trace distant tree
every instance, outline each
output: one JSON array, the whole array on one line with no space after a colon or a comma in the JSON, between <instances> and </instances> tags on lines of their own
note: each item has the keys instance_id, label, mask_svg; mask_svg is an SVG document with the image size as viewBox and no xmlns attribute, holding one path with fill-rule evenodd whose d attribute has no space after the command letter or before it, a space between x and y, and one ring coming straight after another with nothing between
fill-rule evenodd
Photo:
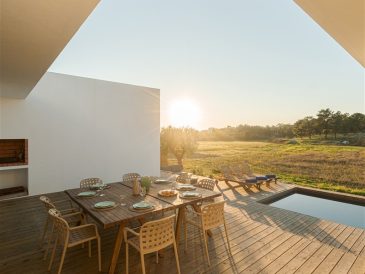
<instances>
[{"instance_id":1,"label":"distant tree","mask_svg":"<svg viewBox=\"0 0 365 274\"><path fill-rule=\"evenodd\" d=\"M365 131L365 115L361 113L354 113L349 117L349 121L351 132L355 132L354 133Z\"/></svg>"},{"instance_id":2,"label":"distant tree","mask_svg":"<svg viewBox=\"0 0 365 274\"><path fill-rule=\"evenodd\" d=\"M163 166L167 166L168 164L168 151L169 151L168 147L168 143L166 138L164 137L162 137L162 133L161 131L160 144L160 165Z\"/></svg>"},{"instance_id":3,"label":"distant tree","mask_svg":"<svg viewBox=\"0 0 365 274\"><path fill-rule=\"evenodd\" d=\"M293 132L294 130L295 135L296 135L300 137L308 136L311 140L312 135L314 134L316 125L316 121L313 117L309 116L306 117L297 121L294 125Z\"/></svg>"},{"instance_id":4,"label":"distant tree","mask_svg":"<svg viewBox=\"0 0 365 274\"><path fill-rule=\"evenodd\" d=\"M333 113L330 119L330 126L334 135L335 139L337 139L337 133L342 132L343 130L344 116L340 111L336 111L338 112Z\"/></svg>"},{"instance_id":5,"label":"distant tree","mask_svg":"<svg viewBox=\"0 0 365 274\"><path fill-rule=\"evenodd\" d=\"M343 114L342 115L342 125L341 132L345 135L346 135L351 132L350 115L351 114L345 113Z\"/></svg>"},{"instance_id":6,"label":"distant tree","mask_svg":"<svg viewBox=\"0 0 365 274\"><path fill-rule=\"evenodd\" d=\"M285 138L291 138L294 136L293 129L293 125L287 124L281 124L281 123L277 125L273 127L272 126L272 130L274 134L274 137Z\"/></svg>"},{"instance_id":7,"label":"distant tree","mask_svg":"<svg viewBox=\"0 0 365 274\"><path fill-rule=\"evenodd\" d=\"M318 112L317 117L318 125L320 132L324 134L325 135L325 139L327 139L328 134L330 130L330 125L331 119L333 112L328 107L327 109L323 109Z\"/></svg>"},{"instance_id":8,"label":"distant tree","mask_svg":"<svg viewBox=\"0 0 365 274\"><path fill-rule=\"evenodd\" d=\"M191 128L175 128L170 126L166 128L162 128L160 135L161 140L161 144L167 147L168 151L174 155L177 160L179 165L183 166L183 158L188 155L196 151L198 145L197 142L197 131Z\"/></svg>"}]
</instances>

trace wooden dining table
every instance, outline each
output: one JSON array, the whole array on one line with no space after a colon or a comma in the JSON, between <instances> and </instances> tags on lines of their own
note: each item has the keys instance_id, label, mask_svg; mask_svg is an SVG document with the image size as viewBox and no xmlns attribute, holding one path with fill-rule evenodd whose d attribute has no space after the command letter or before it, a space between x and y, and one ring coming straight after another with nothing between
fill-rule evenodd
<instances>
[{"instance_id":1,"label":"wooden dining table","mask_svg":"<svg viewBox=\"0 0 365 274\"><path fill-rule=\"evenodd\" d=\"M105 229L116 226L119 226L114 246L111 262L109 268L109 274L114 273L118 259L123 238L124 227L128 225L131 221L138 220L142 220L152 215L162 214L167 211L178 209L176 229L175 235L178 242L186 206L189 205L196 207L197 203L212 199L221 196L221 193L200 188L195 189L197 192L201 193L201 197L194 199L183 199L179 195L171 197L164 197L159 195L158 192L163 189L168 189L172 186L168 184L158 184L152 183L149 191L144 198L138 195L134 196L132 193L132 182L118 182L108 184L108 188L98 191L96 196L81 198L77 195L85 190L80 188L64 190L70 197L82 210L96 221ZM94 208L94 204L103 201L114 201L118 205L114 208L106 210L99 210ZM143 200L155 206L152 210L133 210L132 205Z\"/></svg>"}]
</instances>

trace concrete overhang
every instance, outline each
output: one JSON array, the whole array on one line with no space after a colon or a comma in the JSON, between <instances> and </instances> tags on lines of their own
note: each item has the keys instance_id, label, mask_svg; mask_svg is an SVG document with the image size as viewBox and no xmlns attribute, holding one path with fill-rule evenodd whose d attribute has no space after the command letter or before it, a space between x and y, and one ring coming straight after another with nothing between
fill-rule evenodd
<instances>
[{"instance_id":1,"label":"concrete overhang","mask_svg":"<svg viewBox=\"0 0 365 274\"><path fill-rule=\"evenodd\" d=\"M330 35L350 54L365 68L365 0L293 0L311 17Z\"/></svg>"},{"instance_id":2,"label":"concrete overhang","mask_svg":"<svg viewBox=\"0 0 365 274\"><path fill-rule=\"evenodd\" d=\"M23 99L27 96L43 75L96 6L100 0L1 0L0 5L0 96Z\"/></svg>"}]
</instances>

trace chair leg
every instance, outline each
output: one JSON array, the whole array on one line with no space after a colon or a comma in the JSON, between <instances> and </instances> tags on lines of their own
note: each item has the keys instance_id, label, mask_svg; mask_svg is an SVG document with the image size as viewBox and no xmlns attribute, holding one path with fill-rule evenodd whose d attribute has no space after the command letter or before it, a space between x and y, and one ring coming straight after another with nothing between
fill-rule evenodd
<instances>
[{"instance_id":1,"label":"chair leg","mask_svg":"<svg viewBox=\"0 0 365 274\"><path fill-rule=\"evenodd\" d=\"M126 253L126 263L125 261L126 267L126 274L130 273L129 272L129 249L127 240L125 241Z\"/></svg>"},{"instance_id":2,"label":"chair leg","mask_svg":"<svg viewBox=\"0 0 365 274\"><path fill-rule=\"evenodd\" d=\"M203 231L203 236L205 247L205 252L207 257L208 263L208 265L210 265L210 261L209 254L208 250L207 241L206 231L204 229Z\"/></svg>"},{"instance_id":3,"label":"chair leg","mask_svg":"<svg viewBox=\"0 0 365 274\"><path fill-rule=\"evenodd\" d=\"M184 249L185 253L187 250L187 229L186 216L186 212L185 212L183 221L184 235L185 242Z\"/></svg>"},{"instance_id":4,"label":"chair leg","mask_svg":"<svg viewBox=\"0 0 365 274\"><path fill-rule=\"evenodd\" d=\"M228 234L227 225L226 227L226 223L224 220L224 227L226 236L227 242L229 248L229 252L231 255L231 248L229 239Z\"/></svg>"},{"instance_id":5,"label":"chair leg","mask_svg":"<svg viewBox=\"0 0 365 274\"><path fill-rule=\"evenodd\" d=\"M52 266L55 254L55 252L57 247L58 241L58 237L56 237L56 238L52 252L51 258L50 261L48 268L48 271L50 271Z\"/></svg>"},{"instance_id":6,"label":"chair leg","mask_svg":"<svg viewBox=\"0 0 365 274\"><path fill-rule=\"evenodd\" d=\"M63 249L60 263L58 271L58 274L60 274L62 269L66 253L67 248L67 244L65 242L64 245Z\"/></svg>"},{"instance_id":7,"label":"chair leg","mask_svg":"<svg viewBox=\"0 0 365 274\"><path fill-rule=\"evenodd\" d=\"M144 254L142 253L140 253L141 260L142 272L144 274L146 274L145 267Z\"/></svg>"},{"instance_id":8,"label":"chair leg","mask_svg":"<svg viewBox=\"0 0 365 274\"><path fill-rule=\"evenodd\" d=\"M101 245L100 238L97 238L98 254L98 262L99 272L101 272Z\"/></svg>"},{"instance_id":9,"label":"chair leg","mask_svg":"<svg viewBox=\"0 0 365 274\"><path fill-rule=\"evenodd\" d=\"M53 222L51 232L48 237L48 241L46 251L45 249L45 253L43 259L44 260L46 260L48 255L49 250L53 236L54 230L54 224Z\"/></svg>"},{"instance_id":10,"label":"chair leg","mask_svg":"<svg viewBox=\"0 0 365 274\"><path fill-rule=\"evenodd\" d=\"M173 242L175 256L177 267L178 274L182 273L180 271L179 259L178 254L178 253L176 245L176 243L174 240L174 244Z\"/></svg>"},{"instance_id":11,"label":"chair leg","mask_svg":"<svg viewBox=\"0 0 365 274\"><path fill-rule=\"evenodd\" d=\"M91 241L89 241L88 244L88 255L90 259L91 257Z\"/></svg>"},{"instance_id":12,"label":"chair leg","mask_svg":"<svg viewBox=\"0 0 365 274\"><path fill-rule=\"evenodd\" d=\"M48 228L49 218L48 214L47 213L47 218L45 224L43 232L40 243L40 246L42 246L46 236Z\"/></svg>"},{"instance_id":13,"label":"chair leg","mask_svg":"<svg viewBox=\"0 0 365 274\"><path fill-rule=\"evenodd\" d=\"M160 263L159 262L159 257L158 259L159 255L159 252L157 252L159 251L155 252L156 260L156 264Z\"/></svg>"}]
</instances>

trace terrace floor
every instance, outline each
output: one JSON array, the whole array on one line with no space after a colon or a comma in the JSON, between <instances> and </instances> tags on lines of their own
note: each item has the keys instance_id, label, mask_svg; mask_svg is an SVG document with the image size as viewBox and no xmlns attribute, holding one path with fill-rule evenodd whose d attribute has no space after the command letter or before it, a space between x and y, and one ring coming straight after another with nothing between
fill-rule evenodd
<instances>
[{"instance_id":1,"label":"terrace floor","mask_svg":"<svg viewBox=\"0 0 365 274\"><path fill-rule=\"evenodd\" d=\"M253 191L248 193L241 187L234 183L219 182L218 186L227 201L226 216L232 249L232 256L227 252L222 231L213 230L213 237L209 239L208 247L212 264L209 268L204 257L203 245L199 232L196 228L190 228L189 232L188 251L184 252L183 241L180 242L179 250L181 273L309 273L365 273L365 230L327 221L258 203L257 200L287 189L292 186L279 183L270 187L265 186L261 192ZM47 263L42 260L43 252L39 245L39 239L45 219L45 212L37 196L0 202L0 273L4 274L13 273L47 273ZM67 251L66 257L62 273L98 273L97 267L96 247L94 243L92 258L88 258L87 248L75 247ZM165 274L176 273L176 269L172 249L167 249L157 265L155 262L155 256L151 254L146 256L146 263L147 273L154 273ZM116 229L103 230L99 228L102 239L102 255L103 273L107 273L115 237ZM139 257L136 251L130 248L130 273L141 273ZM116 273L125 273L125 256L123 244ZM65 197L64 192L48 194L52 198L58 199ZM58 252L52 273L56 273L60 255Z\"/></svg>"}]
</instances>

